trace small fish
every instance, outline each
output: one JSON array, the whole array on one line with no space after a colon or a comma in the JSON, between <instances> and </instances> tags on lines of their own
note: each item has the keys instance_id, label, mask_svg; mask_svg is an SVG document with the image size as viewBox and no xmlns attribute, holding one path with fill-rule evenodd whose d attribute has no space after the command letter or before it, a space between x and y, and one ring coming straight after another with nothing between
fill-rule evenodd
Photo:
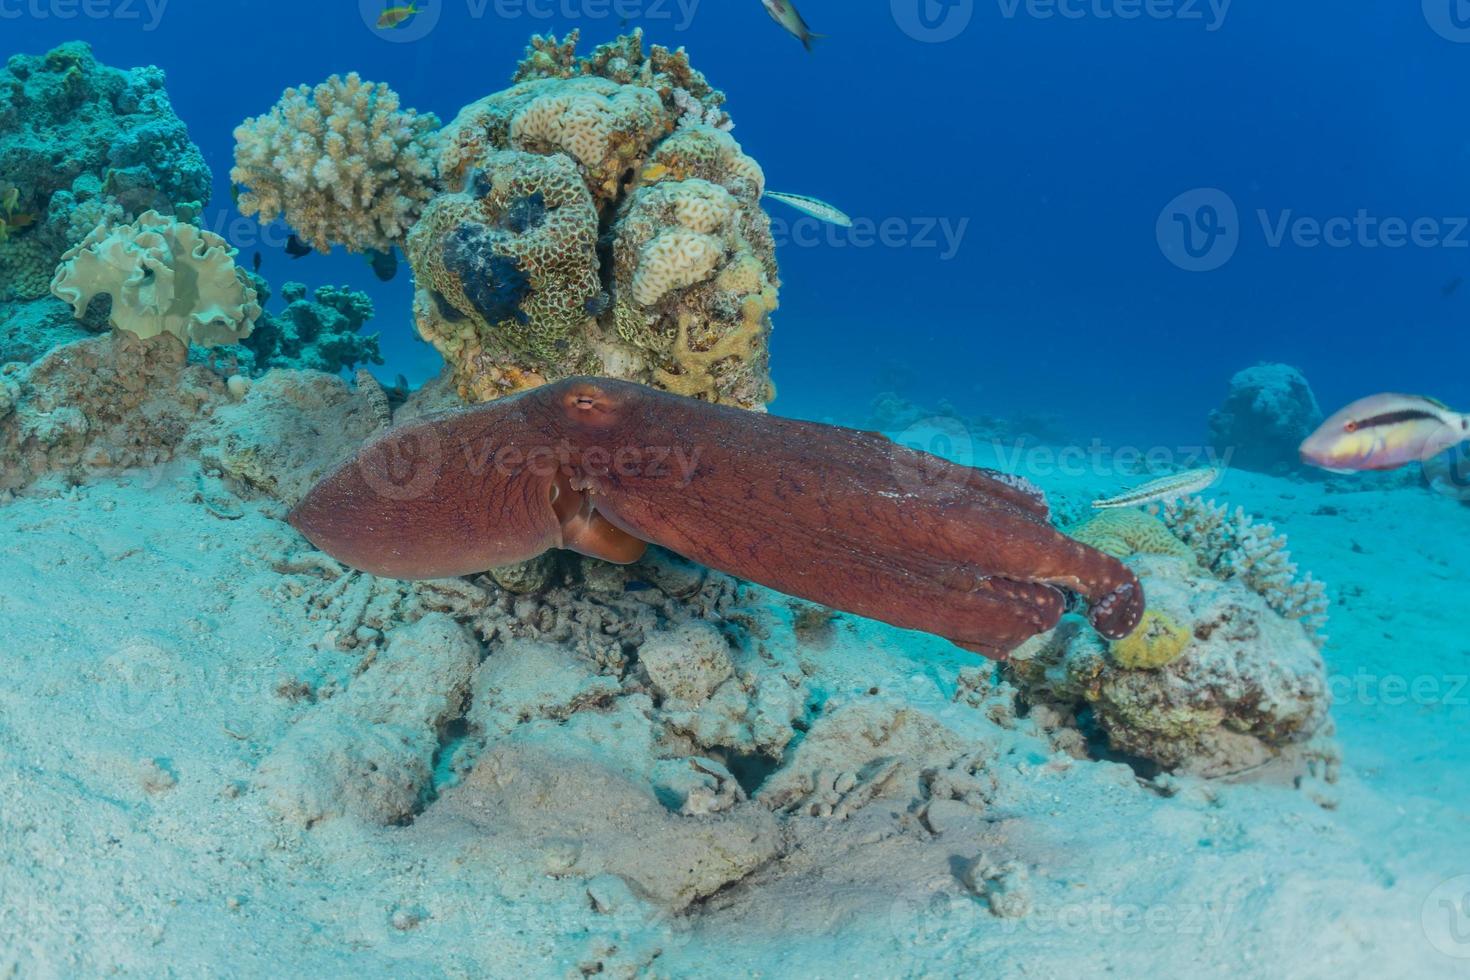
<instances>
[{"instance_id":1,"label":"small fish","mask_svg":"<svg viewBox=\"0 0 1470 980\"><path fill-rule=\"evenodd\" d=\"M670 168L666 165L662 163L654 163L644 167L640 174L640 181L643 183L654 183L664 178L670 174Z\"/></svg>"},{"instance_id":2,"label":"small fish","mask_svg":"<svg viewBox=\"0 0 1470 980\"><path fill-rule=\"evenodd\" d=\"M400 26L411 17L421 12L415 2L404 5L396 6L385 9L376 22L376 27L382 30L393 29Z\"/></svg>"},{"instance_id":3,"label":"small fish","mask_svg":"<svg viewBox=\"0 0 1470 980\"><path fill-rule=\"evenodd\" d=\"M28 227L36 222L34 216L26 213L12 214L2 220L12 229L19 229Z\"/></svg>"},{"instance_id":4,"label":"small fish","mask_svg":"<svg viewBox=\"0 0 1470 980\"><path fill-rule=\"evenodd\" d=\"M231 183L230 188L230 192L232 204L238 206L240 196L243 192L241 184L236 183Z\"/></svg>"},{"instance_id":5,"label":"small fish","mask_svg":"<svg viewBox=\"0 0 1470 980\"><path fill-rule=\"evenodd\" d=\"M395 248L391 247L386 253L372 248L366 251L366 256L375 275L380 281L387 282L393 280L397 273L399 264Z\"/></svg>"},{"instance_id":6,"label":"small fish","mask_svg":"<svg viewBox=\"0 0 1470 980\"><path fill-rule=\"evenodd\" d=\"M1211 486L1222 476L1222 469L1215 467L1205 467L1168 475L1132 488L1117 496L1093 501L1091 507L1098 509L1111 509L1132 507L1150 503L1166 502L1199 493Z\"/></svg>"},{"instance_id":7,"label":"small fish","mask_svg":"<svg viewBox=\"0 0 1470 980\"><path fill-rule=\"evenodd\" d=\"M313 251L311 247L302 242L296 234L292 233L289 237L284 249L287 254L294 259L298 259L307 255Z\"/></svg>"},{"instance_id":8,"label":"small fish","mask_svg":"<svg viewBox=\"0 0 1470 980\"><path fill-rule=\"evenodd\" d=\"M258 274L261 268L263 261L262 253L258 250L254 252L252 263L254 272Z\"/></svg>"},{"instance_id":9,"label":"small fish","mask_svg":"<svg viewBox=\"0 0 1470 980\"><path fill-rule=\"evenodd\" d=\"M1340 473L1368 470L1386 470L1428 460L1470 438L1470 417L1453 412L1441 402L1422 396L1388 393L1372 396L1353 402L1327 419L1300 447L1301 460L1310 465Z\"/></svg>"},{"instance_id":10,"label":"small fish","mask_svg":"<svg viewBox=\"0 0 1470 980\"><path fill-rule=\"evenodd\" d=\"M762 0L763 5L773 19L801 42L807 51L812 51L812 40L825 36L813 33L790 0Z\"/></svg>"},{"instance_id":11,"label":"small fish","mask_svg":"<svg viewBox=\"0 0 1470 980\"><path fill-rule=\"evenodd\" d=\"M807 196L766 190L764 196L781 202L819 220L841 227L852 227L853 221L848 215L835 207L821 200Z\"/></svg>"},{"instance_id":12,"label":"small fish","mask_svg":"<svg viewBox=\"0 0 1470 980\"><path fill-rule=\"evenodd\" d=\"M1442 297L1448 298L1454 294L1463 283L1463 278L1458 275L1447 282L1442 288Z\"/></svg>"}]
</instances>

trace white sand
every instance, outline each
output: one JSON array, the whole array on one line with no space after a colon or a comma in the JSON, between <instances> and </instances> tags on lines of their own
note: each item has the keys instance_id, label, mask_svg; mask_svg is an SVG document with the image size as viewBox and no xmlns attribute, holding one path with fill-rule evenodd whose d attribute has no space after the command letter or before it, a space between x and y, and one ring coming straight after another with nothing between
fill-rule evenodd
<instances>
[{"instance_id":1,"label":"white sand","mask_svg":"<svg viewBox=\"0 0 1470 980\"><path fill-rule=\"evenodd\" d=\"M1344 763L1333 810L1293 787L1179 781L1171 797L1139 782L1129 767L1060 754L998 693L957 696L959 670L978 661L943 642L844 617L829 634L796 633L788 603L757 590L744 602L763 636L734 651L736 671L762 690L733 687L734 715L691 709L683 719L567 652L536 651L472 680L441 636L391 642L364 671L362 649L336 649L341 596L315 607L329 582L281 563L304 548L270 501L244 502L240 519L221 519L200 503L189 462L106 479L53 498L19 498L0 509L0 976L559 976L595 972L673 976L1464 976L1470 973L1470 748L1470 644L1465 627L1470 508L1422 489L1329 494L1321 487L1232 472L1216 493L1288 531L1296 559L1328 583L1335 598L1328 649ZM362 820L396 791L383 767L354 771L332 752L416 758L465 685L476 685L478 721L498 729L476 773L401 826ZM680 725L710 745L710 726L732 725L728 739L792 738L784 719L812 702L822 705L810 737L794 740L756 802L672 752ZM651 785L703 787L689 798L717 816L682 816L652 801ZM1107 480L1041 477L1049 491L1088 492ZM488 663L519 648L495 641ZM357 686L376 676L377 701Z\"/></svg>"}]
</instances>

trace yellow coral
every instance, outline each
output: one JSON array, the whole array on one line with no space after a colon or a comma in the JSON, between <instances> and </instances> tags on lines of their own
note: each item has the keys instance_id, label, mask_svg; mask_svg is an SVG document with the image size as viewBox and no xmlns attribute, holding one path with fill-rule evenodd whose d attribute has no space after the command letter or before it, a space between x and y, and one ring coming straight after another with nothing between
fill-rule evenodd
<instances>
[{"instance_id":1,"label":"yellow coral","mask_svg":"<svg viewBox=\"0 0 1470 980\"><path fill-rule=\"evenodd\" d=\"M72 306L75 316L81 318L96 295L106 293L112 297L111 324L144 339L168 332L184 341L202 345L231 344L249 336L261 312L254 289L246 283L233 261L237 251L218 235L148 210L133 223L100 227L63 255L51 285L52 293Z\"/></svg>"},{"instance_id":2,"label":"yellow coral","mask_svg":"<svg viewBox=\"0 0 1470 980\"><path fill-rule=\"evenodd\" d=\"M437 117L400 109L399 97L384 84L365 82L354 72L344 78L334 75L319 86L290 89L269 113L246 121L235 130L235 163L230 179L248 189L239 198L239 211L267 223L282 215L304 241L324 253L337 243L351 250L386 249L401 242L425 203L437 192L435 169Z\"/></svg>"},{"instance_id":3,"label":"yellow coral","mask_svg":"<svg viewBox=\"0 0 1470 980\"><path fill-rule=\"evenodd\" d=\"M1195 553L1156 518L1139 510L1120 509L1101 512L1088 520L1066 529L1066 533L1075 539L1114 557L1125 558L1140 554L1160 555L1179 558L1191 562L1195 561Z\"/></svg>"},{"instance_id":4,"label":"yellow coral","mask_svg":"<svg viewBox=\"0 0 1470 980\"><path fill-rule=\"evenodd\" d=\"M1137 628L1126 637L1111 644L1112 657L1117 664L1128 669L1150 670L1162 667L1179 658L1186 651L1191 639L1191 632L1166 614L1146 609Z\"/></svg>"}]
</instances>

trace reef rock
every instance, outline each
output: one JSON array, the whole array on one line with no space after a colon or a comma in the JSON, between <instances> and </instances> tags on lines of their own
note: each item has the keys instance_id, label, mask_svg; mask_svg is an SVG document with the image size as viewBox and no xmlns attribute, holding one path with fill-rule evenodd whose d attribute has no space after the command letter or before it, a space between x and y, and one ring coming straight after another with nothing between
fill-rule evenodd
<instances>
[{"instance_id":1,"label":"reef rock","mask_svg":"<svg viewBox=\"0 0 1470 980\"><path fill-rule=\"evenodd\" d=\"M212 178L209 168L169 103L162 71L153 66L123 71L99 64L86 43L70 42L42 56L14 55L0 72L0 299L30 299L45 295L61 254L102 223L127 219L150 210L172 215L183 205L208 203Z\"/></svg>"},{"instance_id":2,"label":"reef rock","mask_svg":"<svg viewBox=\"0 0 1470 980\"><path fill-rule=\"evenodd\" d=\"M38 360L52 349L74 341L88 338L107 328L106 317L89 316L86 320L78 321L70 308L53 297L49 296L29 301L0 302L0 364L15 362L28 363Z\"/></svg>"},{"instance_id":3,"label":"reef rock","mask_svg":"<svg viewBox=\"0 0 1470 980\"><path fill-rule=\"evenodd\" d=\"M443 130L438 170L446 191L430 203L409 237L407 252L419 283L414 309L420 334L446 356L462 396L479 402L580 372L638 381L714 401L758 408L770 399L767 342L778 282L769 222L760 206L764 176L730 136L722 99L689 64L684 54L655 46L646 53L637 32L580 59L573 54L574 40L535 39L513 87L469 105Z\"/></svg>"},{"instance_id":4,"label":"reef rock","mask_svg":"<svg viewBox=\"0 0 1470 980\"><path fill-rule=\"evenodd\" d=\"M185 345L171 333L145 339L119 330L57 348L32 365L7 365L0 375L11 407L0 415L0 455L7 463L0 467L0 491L21 488L49 472L79 483L90 473L156 465L172 458L193 424L228 399L222 379L205 368L188 364Z\"/></svg>"},{"instance_id":5,"label":"reef rock","mask_svg":"<svg viewBox=\"0 0 1470 980\"><path fill-rule=\"evenodd\" d=\"M1036 638L1017 651L1010 672L1030 702L1050 705L1065 716L1087 709L1112 749L1181 772L1210 777L1235 776L1280 760L1292 776L1303 768L1335 770L1337 752L1331 741L1330 698L1323 659L1301 623L1284 618L1240 580L1221 581L1191 562L1164 556L1142 555L1130 560L1149 598L1149 620L1131 637L1108 644L1080 618L1069 614L1055 630Z\"/></svg>"},{"instance_id":6,"label":"reef rock","mask_svg":"<svg viewBox=\"0 0 1470 980\"><path fill-rule=\"evenodd\" d=\"M1231 379L1229 393L1221 407L1211 413L1209 421L1211 445L1227 464L1264 472L1281 472L1299 466L1298 446L1323 420L1323 415L1310 385L1298 369L1284 364L1264 363L1239 371Z\"/></svg>"}]
</instances>

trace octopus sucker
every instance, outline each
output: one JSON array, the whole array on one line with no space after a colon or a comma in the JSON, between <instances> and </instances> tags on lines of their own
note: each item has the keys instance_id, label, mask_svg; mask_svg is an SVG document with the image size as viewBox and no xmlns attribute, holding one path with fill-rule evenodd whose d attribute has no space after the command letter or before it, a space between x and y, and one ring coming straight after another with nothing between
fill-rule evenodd
<instances>
[{"instance_id":1,"label":"octopus sucker","mask_svg":"<svg viewBox=\"0 0 1470 980\"><path fill-rule=\"evenodd\" d=\"M840 610L931 633L996 659L1056 623L1065 607L1064 587L1089 599L1093 624L1108 637L1125 636L1141 619L1144 593L1125 565L1054 530L1039 495L986 471L967 468L859 431L746 411L606 378L572 378L462 411L428 417L384 432L331 472L291 511L290 522L323 551L358 569L393 578L431 578L471 574L564 547L618 562L634 561L651 542L717 570Z\"/></svg>"}]
</instances>

